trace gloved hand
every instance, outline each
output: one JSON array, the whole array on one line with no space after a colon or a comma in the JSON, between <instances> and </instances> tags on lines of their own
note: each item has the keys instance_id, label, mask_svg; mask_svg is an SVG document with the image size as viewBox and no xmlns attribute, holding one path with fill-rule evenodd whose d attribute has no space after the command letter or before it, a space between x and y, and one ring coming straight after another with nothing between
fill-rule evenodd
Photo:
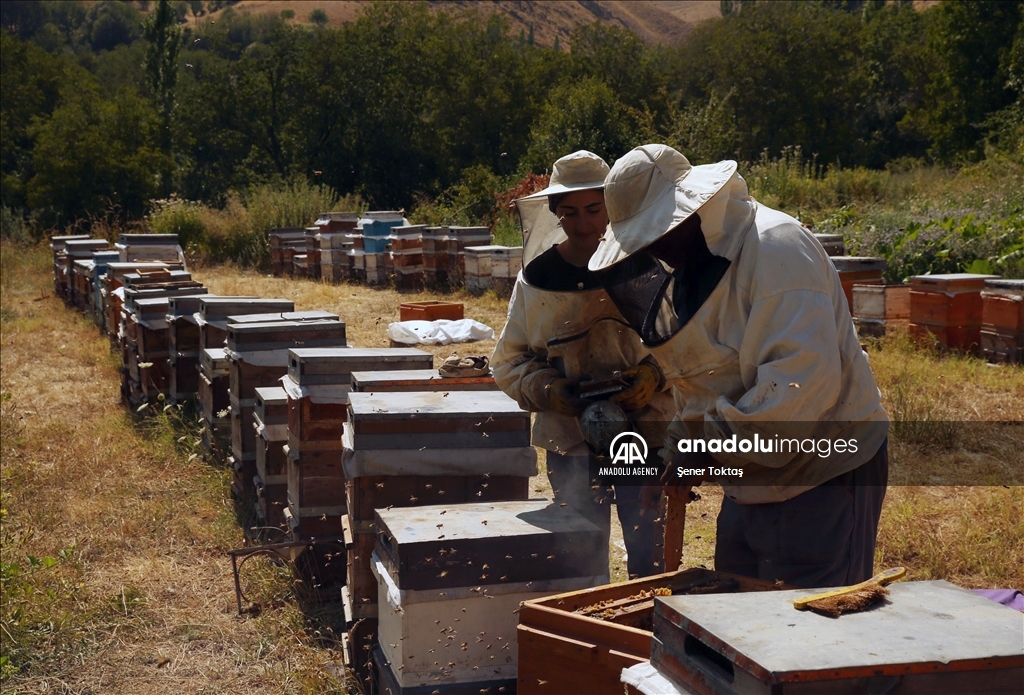
<instances>
[{"instance_id":1,"label":"gloved hand","mask_svg":"<svg viewBox=\"0 0 1024 695\"><path fill-rule=\"evenodd\" d=\"M576 392L576 387L581 379L557 378L545 387L550 409L560 414L575 417L579 416L591 401L579 397Z\"/></svg>"},{"instance_id":2,"label":"gloved hand","mask_svg":"<svg viewBox=\"0 0 1024 695\"><path fill-rule=\"evenodd\" d=\"M661 381L661 374L657 367L649 363L645 363L622 371L622 376L632 380L633 385L621 392L612 396L608 399L627 411L638 410L646 406L655 394Z\"/></svg>"}]
</instances>

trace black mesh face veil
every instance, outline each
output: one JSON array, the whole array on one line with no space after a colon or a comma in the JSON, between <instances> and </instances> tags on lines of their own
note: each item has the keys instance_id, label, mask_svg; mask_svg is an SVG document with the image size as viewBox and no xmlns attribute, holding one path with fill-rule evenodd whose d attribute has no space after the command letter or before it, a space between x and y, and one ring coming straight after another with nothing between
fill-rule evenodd
<instances>
[{"instance_id":1,"label":"black mesh face veil","mask_svg":"<svg viewBox=\"0 0 1024 695\"><path fill-rule=\"evenodd\" d=\"M645 345L656 346L664 342L676 332L680 325L673 304L673 274L650 253L638 252L604 270L596 271L603 286L622 315L638 334Z\"/></svg>"}]
</instances>

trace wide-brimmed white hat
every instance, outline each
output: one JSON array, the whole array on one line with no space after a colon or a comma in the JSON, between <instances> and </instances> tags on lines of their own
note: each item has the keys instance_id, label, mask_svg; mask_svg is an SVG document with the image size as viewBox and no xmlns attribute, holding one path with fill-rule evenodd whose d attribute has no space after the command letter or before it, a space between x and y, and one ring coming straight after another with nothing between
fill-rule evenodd
<instances>
[{"instance_id":1,"label":"wide-brimmed white hat","mask_svg":"<svg viewBox=\"0 0 1024 695\"><path fill-rule=\"evenodd\" d=\"M610 167L600 156L585 150L580 150L559 159L554 163L549 187L514 201L519 212L524 241L524 268L532 260L555 244L565 240L566 236L556 217L549 208L549 198L583 190L602 189Z\"/></svg>"},{"instance_id":2,"label":"wide-brimmed white hat","mask_svg":"<svg viewBox=\"0 0 1024 695\"><path fill-rule=\"evenodd\" d=\"M694 166L678 151L664 144L650 144L636 148L618 160L605 179L605 204L609 217L609 225L588 265L592 271L602 270L645 248L694 214L729 182L737 168L736 162L729 160L707 165Z\"/></svg>"},{"instance_id":3,"label":"wide-brimmed white hat","mask_svg":"<svg viewBox=\"0 0 1024 695\"><path fill-rule=\"evenodd\" d=\"M523 200L560 195L574 191L603 188L605 184L605 179L609 172L609 166L602 158L592 152L581 150L560 158L554 163L548 187L540 191L524 197Z\"/></svg>"}]
</instances>

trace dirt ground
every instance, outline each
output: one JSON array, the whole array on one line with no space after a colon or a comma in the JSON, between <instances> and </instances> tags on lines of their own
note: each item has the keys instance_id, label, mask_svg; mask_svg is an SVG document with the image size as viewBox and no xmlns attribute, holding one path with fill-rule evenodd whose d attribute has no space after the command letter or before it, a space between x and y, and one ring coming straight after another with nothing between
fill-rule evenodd
<instances>
[{"instance_id":1,"label":"dirt ground","mask_svg":"<svg viewBox=\"0 0 1024 695\"><path fill-rule=\"evenodd\" d=\"M227 550L245 544L230 500L228 472L197 457L194 425L174 409L141 417L118 404L118 361L94 325L53 297L48 252L3 246L0 312L0 379L2 386L0 505L3 593L0 676L4 693L286 693L345 692L353 688L329 666L340 659L340 645L330 617L301 609L303 594L287 573L262 560L245 567L242 584L258 610L238 616ZM944 578L967 587L1024 587L1024 488L996 484L889 488L879 537L878 566L906 565L913 579ZM935 357L893 341L869 348L873 367L888 409L931 424L923 439L943 435L942 418L1024 420L1024 369L994 368L972 359ZM398 303L428 297L353 286L271 278L249 271L223 267L194 270L213 293L293 298L298 309L333 309L346 320L351 345L386 346L385 326L398 318ZM919 440L893 447L893 456L945 467L1006 460L1021 466L1020 444L969 442L962 436L952 447ZM721 493L708 486L688 511L684 565L713 567L714 522ZM466 315L501 330L507 302L494 296L474 297L458 294L448 298L466 302ZM492 341L456 347L457 354L490 354ZM624 577L620 549L614 553L613 579ZM549 492L544 474L530 485L538 496ZM452 348L434 348L437 358L448 356Z\"/></svg>"}]
</instances>

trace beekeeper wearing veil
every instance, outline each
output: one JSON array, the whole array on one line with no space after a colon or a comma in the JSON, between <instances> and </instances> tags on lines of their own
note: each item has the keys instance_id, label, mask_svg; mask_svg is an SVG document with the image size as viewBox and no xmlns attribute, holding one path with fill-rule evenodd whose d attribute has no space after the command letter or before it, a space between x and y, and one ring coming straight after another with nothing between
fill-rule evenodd
<instances>
[{"instance_id":1,"label":"beekeeper wearing veil","mask_svg":"<svg viewBox=\"0 0 1024 695\"><path fill-rule=\"evenodd\" d=\"M546 450L547 471L556 499L582 514L609 535L611 496L606 485L594 476L593 460L578 419L588 402L576 393L581 380L605 379L619 372L630 386L609 398L623 409L638 431L648 435L652 443L660 441L673 409L671 399L655 361L586 266L604 232L608 219L602 190L609 167L599 156L582 150L556 160L548 188L515 201L522 226L524 241L523 271L518 276L509 305L507 321L490 360L497 385L525 409L534 412L533 444ZM660 571L654 514L640 515L638 486L617 485L614 500L623 529L629 575L646 576Z\"/></svg>"}]
</instances>

